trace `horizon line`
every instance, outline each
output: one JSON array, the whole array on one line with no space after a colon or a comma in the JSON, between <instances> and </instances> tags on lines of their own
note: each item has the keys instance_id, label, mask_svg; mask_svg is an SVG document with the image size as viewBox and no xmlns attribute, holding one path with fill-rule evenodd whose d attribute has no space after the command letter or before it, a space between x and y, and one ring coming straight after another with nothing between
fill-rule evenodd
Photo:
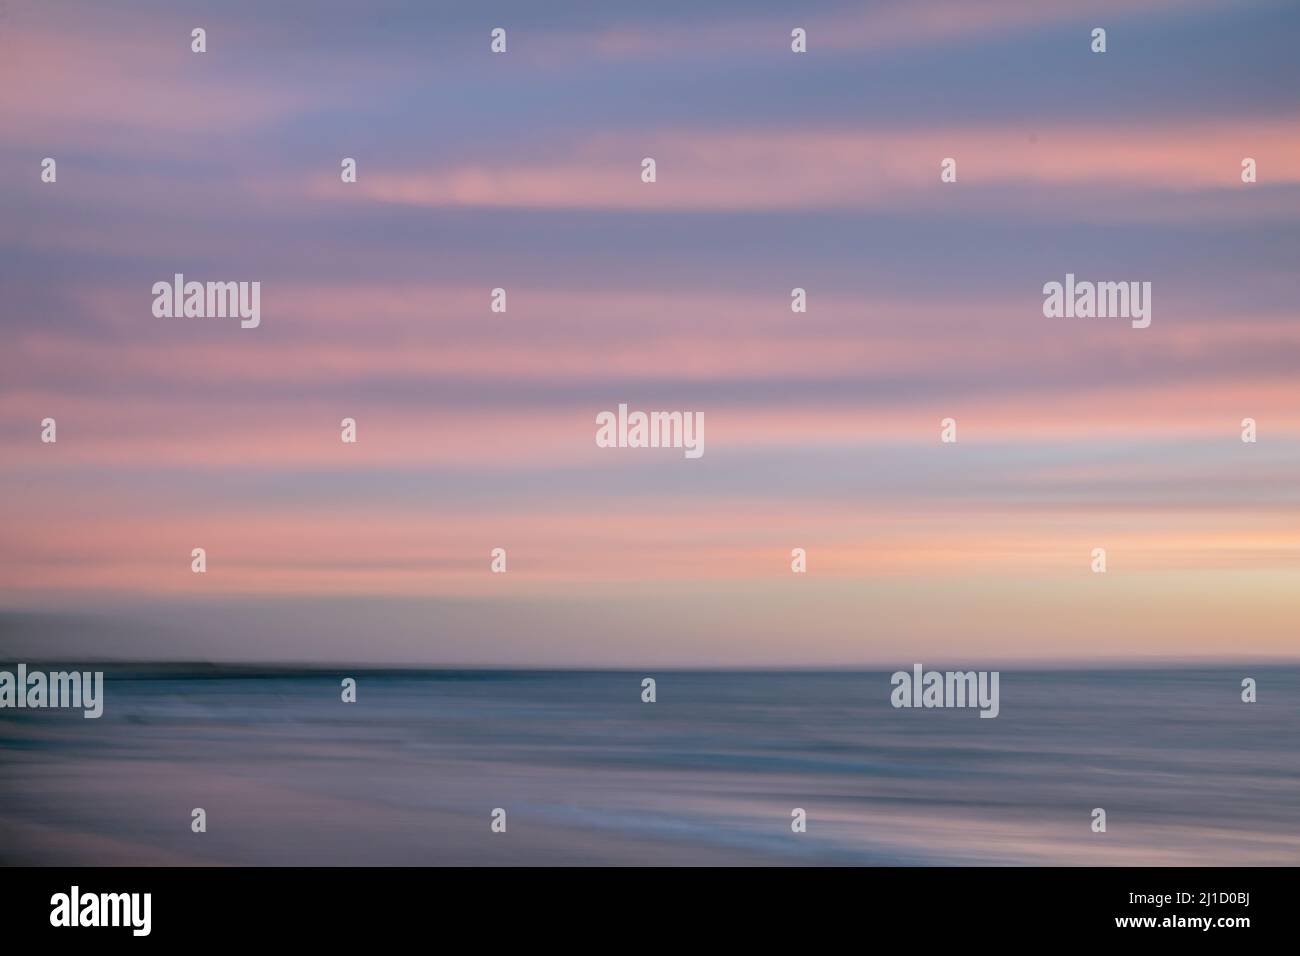
<instances>
[{"instance_id":1,"label":"horizon line","mask_svg":"<svg viewBox=\"0 0 1300 956\"><path fill-rule=\"evenodd\" d=\"M177 672L240 673L247 675L299 672L321 673L342 670L375 673L626 673L644 671L684 673L800 673L811 674L892 673L902 662L888 664L860 662L840 664L806 665L641 664L609 665L516 664L489 663L477 664L445 664L416 662L248 661L128 659L73 660L33 657L21 660L14 658L12 665L0 664L0 670L23 663L27 668L104 669ZM1300 657L1258 657L1239 658L1213 657L1169 659L1043 660L1024 659L989 668L989 661L922 663L927 669L990 669L1026 672L1055 672L1185 670L1238 666L1300 667Z\"/></svg>"}]
</instances>

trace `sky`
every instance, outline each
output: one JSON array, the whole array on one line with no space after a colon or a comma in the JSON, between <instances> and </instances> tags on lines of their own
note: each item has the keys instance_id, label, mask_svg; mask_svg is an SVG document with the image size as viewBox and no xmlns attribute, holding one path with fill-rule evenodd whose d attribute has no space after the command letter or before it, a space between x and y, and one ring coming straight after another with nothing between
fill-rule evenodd
<instances>
[{"instance_id":1,"label":"sky","mask_svg":"<svg viewBox=\"0 0 1300 956\"><path fill-rule=\"evenodd\" d=\"M1296 657L1300 567L1300 338L1295 267L1300 258L1300 6L1230 0L542 3L6 2L0 13L0 655L553 666L813 666ZM261 282L261 323L154 316L151 286L178 273L195 280ZM703 413L706 452L596 447L595 416L618 407ZM1152 283L1151 327L1113 318L1045 318L1042 287L1065 278ZM491 549L506 549L507 573L490 572ZM807 313L791 312L792 288L807 289ZM791 53L793 28L806 29L808 53ZM506 53L490 52L492 28L507 30ZM791 572L791 549L806 549L807 573ZM342 158L356 158L357 182L341 182ZM1256 159L1258 182L1242 183L1242 158ZM1107 52L1090 51L1093 28L1107 29ZM956 159L957 182L940 182L943 158ZM191 52L192 28L206 29L207 52ZM357 443L339 440L345 417L357 421ZM57 160L57 182L41 182L43 158ZM656 182L641 182L642 158L656 159ZM207 572L191 572L193 548L206 549ZM44 418L57 420L57 442L40 441ZM1092 572L1093 548L1106 549L1107 573ZM509 295L505 314L489 308L496 287ZM1257 421L1258 441L1240 440L1245 417ZM959 440L939 441L950 416Z\"/></svg>"}]
</instances>

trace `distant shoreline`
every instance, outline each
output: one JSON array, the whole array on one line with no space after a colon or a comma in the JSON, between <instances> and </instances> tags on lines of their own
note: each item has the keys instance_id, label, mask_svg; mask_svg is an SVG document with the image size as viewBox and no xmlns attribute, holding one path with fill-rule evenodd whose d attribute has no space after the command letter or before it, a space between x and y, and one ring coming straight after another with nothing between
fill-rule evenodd
<instances>
[{"instance_id":1,"label":"distant shoreline","mask_svg":"<svg viewBox=\"0 0 1300 956\"><path fill-rule=\"evenodd\" d=\"M849 665L838 667L737 666L733 667L683 666L645 664L619 667L393 664L333 662L237 662L100 660L24 657L13 659L0 657L0 665L23 663L31 667L101 671L120 678L157 679L180 677L199 679L255 678L280 678L290 676L330 676L340 673L385 677L436 676L461 680L576 674L654 674L737 675L784 674L840 676L856 674L877 676L889 674L907 661L891 665ZM1261 668L1300 669L1300 659L1228 659L1156 662L1022 662L1000 665L1001 670L1011 674L1102 674L1162 671L1220 671L1226 669ZM941 662L936 659L936 665L966 667L969 661Z\"/></svg>"}]
</instances>

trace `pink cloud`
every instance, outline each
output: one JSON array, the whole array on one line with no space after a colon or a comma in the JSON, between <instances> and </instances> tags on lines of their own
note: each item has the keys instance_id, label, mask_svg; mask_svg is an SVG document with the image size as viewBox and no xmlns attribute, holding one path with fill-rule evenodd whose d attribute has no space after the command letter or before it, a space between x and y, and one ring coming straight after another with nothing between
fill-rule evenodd
<instances>
[{"instance_id":1,"label":"pink cloud","mask_svg":"<svg viewBox=\"0 0 1300 956\"><path fill-rule=\"evenodd\" d=\"M322 176L312 181L308 191L314 198L342 201L366 200L412 206L671 210L832 209L959 201L982 186L1099 185L1177 192L1241 188L1241 160L1250 156L1259 162L1260 183L1300 183L1300 127L1293 118L1244 122L1213 120L1166 127L1031 126L925 129L723 131L657 132L635 139L625 135L593 138L562 154L543 150L525 160L469 163L438 170L374 170L354 187L340 189L335 177ZM938 179L941 159L957 159L958 183L945 186ZM657 159L657 183L640 182L640 162L646 155Z\"/></svg>"},{"instance_id":2,"label":"pink cloud","mask_svg":"<svg viewBox=\"0 0 1300 956\"><path fill-rule=\"evenodd\" d=\"M1022 506L998 511L981 506L952 509L889 501L850 506L793 500L777 513L767 501L730 500L724 506L676 498L589 505L556 502L544 515L501 503L442 505L415 514L390 508L382 501L338 502L291 509L220 505L196 512L182 500L138 501L131 508L103 491L91 493L74 519L56 520L58 496L37 492L9 529L13 549L0 556L7 586L23 589L117 590L146 593L545 595L563 584L791 580L790 548L805 547L809 556L809 580L997 576L1010 580L1088 578L1092 547L1105 545L1113 575L1257 571L1295 575L1300 569L1300 515L1244 514L1235 509L1133 515L1109 510L1067 511ZM505 547L510 569L505 576L489 573L489 555L493 547ZM199 545L207 550L208 573L191 573L190 551Z\"/></svg>"}]
</instances>

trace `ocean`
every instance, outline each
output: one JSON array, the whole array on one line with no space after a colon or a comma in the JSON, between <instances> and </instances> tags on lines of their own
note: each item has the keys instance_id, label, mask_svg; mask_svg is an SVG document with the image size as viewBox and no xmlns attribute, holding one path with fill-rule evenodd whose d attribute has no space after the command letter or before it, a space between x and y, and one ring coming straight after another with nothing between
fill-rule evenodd
<instances>
[{"instance_id":1,"label":"ocean","mask_svg":"<svg viewBox=\"0 0 1300 956\"><path fill-rule=\"evenodd\" d=\"M352 865L1296 865L1300 857L1300 668L1274 666L1001 672L999 717L981 720L977 709L893 709L886 672L274 670L168 667L107 668L103 717L92 721L73 710L0 710L0 861L7 864ZM1258 703L1241 702L1241 679L1258 681ZM340 701L343 677L357 679L356 703ZM641 679L655 677L657 701L641 702ZM1092 831L1094 808L1106 810L1106 833ZM195 808L206 813L206 833L190 829ZM806 832L791 830L796 808L806 813ZM492 831L497 809L505 810L505 832Z\"/></svg>"}]
</instances>

